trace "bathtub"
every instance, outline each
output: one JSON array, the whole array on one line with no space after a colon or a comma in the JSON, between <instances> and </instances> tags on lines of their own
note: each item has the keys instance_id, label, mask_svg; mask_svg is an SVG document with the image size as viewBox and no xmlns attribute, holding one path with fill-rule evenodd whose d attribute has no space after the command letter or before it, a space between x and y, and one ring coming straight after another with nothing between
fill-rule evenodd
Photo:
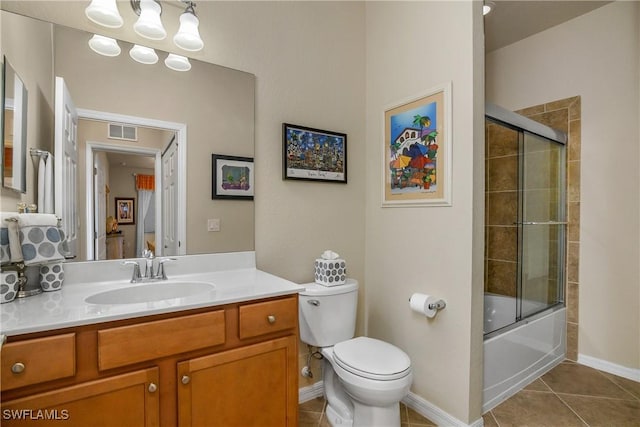
<instances>
[{"instance_id":1,"label":"bathtub","mask_svg":"<svg viewBox=\"0 0 640 427\"><path fill-rule=\"evenodd\" d=\"M516 298L490 294L484 294L485 308L485 332L504 327L504 330L493 333L485 337L484 348L483 413L493 408L557 365L566 357L566 308L561 304L522 320L508 328L515 318ZM539 303L528 301L522 301L525 309Z\"/></svg>"}]
</instances>

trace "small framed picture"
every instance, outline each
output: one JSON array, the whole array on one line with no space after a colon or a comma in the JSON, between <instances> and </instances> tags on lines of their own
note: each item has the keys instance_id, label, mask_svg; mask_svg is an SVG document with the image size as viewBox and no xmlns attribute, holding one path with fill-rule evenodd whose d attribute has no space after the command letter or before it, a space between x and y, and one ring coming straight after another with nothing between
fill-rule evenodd
<instances>
[{"instance_id":1,"label":"small framed picture","mask_svg":"<svg viewBox=\"0 0 640 427\"><path fill-rule=\"evenodd\" d=\"M135 198L115 198L115 214L116 220L118 224L135 224Z\"/></svg>"},{"instance_id":2,"label":"small framed picture","mask_svg":"<svg viewBox=\"0 0 640 427\"><path fill-rule=\"evenodd\" d=\"M254 165L253 158L212 154L212 199L230 199L253 200L254 196Z\"/></svg>"},{"instance_id":3,"label":"small framed picture","mask_svg":"<svg viewBox=\"0 0 640 427\"><path fill-rule=\"evenodd\" d=\"M293 179L347 183L347 134L283 123L283 179Z\"/></svg>"}]
</instances>

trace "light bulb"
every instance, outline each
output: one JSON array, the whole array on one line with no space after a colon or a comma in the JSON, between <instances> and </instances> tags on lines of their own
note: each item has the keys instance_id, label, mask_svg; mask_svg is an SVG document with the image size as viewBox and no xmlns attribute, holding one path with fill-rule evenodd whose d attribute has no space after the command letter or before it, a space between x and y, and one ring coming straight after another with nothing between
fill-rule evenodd
<instances>
[{"instance_id":1,"label":"light bulb","mask_svg":"<svg viewBox=\"0 0 640 427\"><path fill-rule=\"evenodd\" d=\"M199 34L198 25L199 27L199 19L191 12L186 10L180 17L180 26L178 31L174 37L173 40L176 45L182 49L189 51L198 51L203 48L204 44Z\"/></svg>"},{"instance_id":2,"label":"light bulb","mask_svg":"<svg viewBox=\"0 0 640 427\"><path fill-rule=\"evenodd\" d=\"M113 57L117 56L121 53L121 49L115 39L95 34L89 41L88 43L91 49L95 52L104 56Z\"/></svg>"},{"instance_id":3,"label":"light bulb","mask_svg":"<svg viewBox=\"0 0 640 427\"><path fill-rule=\"evenodd\" d=\"M158 62L158 57L154 49L139 45L134 45L129 53L131 58L140 63L148 65L152 65Z\"/></svg>"},{"instance_id":4,"label":"light bulb","mask_svg":"<svg viewBox=\"0 0 640 427\"><path fill-rule=\"evenodd\" d=\"M170 53L165 60L165 65L169 68L175 71L188 71L191 69L191 65L189 61L186 57Z\"/></svg>"},{"instance_id":5,"label":"light bulb","mask_svg":"<svg viewBox=\"0 0 640 427\"><path fill-rule=\"evenodd\" d=\"M120 28L123 24L123 19L120 15L117 7L116 0L92 0L88 7L85 10L85 14L89 20L97 24L110 28Z\"/></svg>"},{"instance_id":6,"label":"light bulb","mask_svg":"<svg viewBox=\"0 0 640 427\"><path fill-rule=\"evenodd\" d=\"M161 40L165 38L167 34L162 24L160 17L161 11L162 9L159 3L153 0L140 0L140 15L134 26L134 31L141 36L153 40Z\"/></svg>"}]
</instances>

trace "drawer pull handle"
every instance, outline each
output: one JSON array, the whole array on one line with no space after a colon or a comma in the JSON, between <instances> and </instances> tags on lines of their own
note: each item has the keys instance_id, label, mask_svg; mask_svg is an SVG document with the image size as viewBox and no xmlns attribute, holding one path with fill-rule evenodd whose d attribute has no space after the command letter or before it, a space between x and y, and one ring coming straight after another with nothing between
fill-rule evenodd
<instances>
[{"instance_id":1,"label":"drawer pull handle","mask_svg":"<svg viewBox=\"0 0 640 427\"><path fill-rule=\"evenodd\" d=\"M156 392L158 387L157 386L156 384L152 382L152 383L149 384L148 390L151 394L152 393Z\"/></svg>"},{"instance_id":2,"label":"drawer pull handle","mask_svg":"<svg viewBox=\"0 0 640 427\"><path fill-rule=\"evenodd\" d=\"M189 383L190 381L190 377L186 375L182 376L181 380L182 384L186 384L185 385Z\"/></svg>"},{"instance_id":3,"label":"drawer pull handle","mask_svg":"<svg viewBox=\"0 0 640 427\"><path fill-rule=\"evenodd\" d=\"M11 371L15 374L19 374L23 372L25 370L25 366L23 363L19 362L17 362L11 367Z\"/></svg>"},{"instance_id":4,"label":"drawer pull handle","mask_svg":"<svg viewBox=\"0 0 640 427\"><path fill-rule=\"evenodd\" d=\"M274 315L271 315L267 316L267 319L270 324L274 324L276 321L276 317Z\"/></svg>"},{"instance_id":5,"label":"drawer pull handle","mask_svg":"<svg viewBox=\"0 0 640 427\"><path fill-rule=\"evenodd\" d=\"M320 302L321 301L313 299L315 300L307 300L307 302L311 305L316 306L316 307L320 305Z\"/></svg>"}]
</instances>

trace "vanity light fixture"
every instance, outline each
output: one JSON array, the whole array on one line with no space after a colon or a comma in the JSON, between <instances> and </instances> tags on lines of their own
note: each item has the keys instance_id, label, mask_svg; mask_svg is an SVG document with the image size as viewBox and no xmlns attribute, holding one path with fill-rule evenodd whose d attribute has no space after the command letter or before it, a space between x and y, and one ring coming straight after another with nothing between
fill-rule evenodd
<instances>
[{"instance_id":1,"label":"vanity light fixture","mask_svg":"<svg viewBox=\"0 0 640 427\"><path fill-rule=\"evenodd\" d=\"M150 65L157 63L158 57L154 49L147 47L139 45L134 45L129 52L130 57L136 61L143 64Z\"/></svg>"},{"instance_id":2,"label":"vanity light fixture","mask_svg":"<svg viewBox=\"0 0 640 427\"><path fill-rule=\"evenodd\" d=\"M134 10L139 17L133 27L135 32L142 37L153 40L163 40L167 35L166 31L163 26L160 16L162 12L162 8L159 2L155 0L131 0L131 4Z\"/></svg>"},{"instance_id":3,"label":"vanity light fixture","mask_svg":"<svg viewBox=\"0 0 640 427\"><path fill-rule=\"evenodd\" d=\"M204 45L199 33L199 20L195 13L195 3L191 1L187 1L187 7L180 17L180 26L178 31L174 37L173 40L176 46L188 51L198 51L202 49Z\"/></svg>"},{"instance_id":4,"label":"vanity light fixture","mask_svg":"<svg viewBox=\"0 0 640 427\"><path fill-rule=\"evenodd\" d=\"M129 0L133 11L139 16L133 27L134 31L142 37L152 40L162 40L166 38L167 34L161 19L162 7L160 0ZM179 18L180 24L178 31L173 38L174 44L181 49L192 52L199 51L204 47L204 43L199 33L199 20L195 13L196 2L189 0L179 0L187 6ZM116 0L92 0L85 10L86 17L93 22L108 28L120 28L123 24L123 19L119 13Z\"/></svg>"},{"instance_id":5,"label":"vanity light fixture","mask_svg":"<svg viewBox=\"0 0 640 427\"><path fill-rule=\"evenodd\" d=\"M91 49L95 52L101 55L112 57L118 56L122 52L120 47L115 39L95 34L89 41L88 43Z\"/></svg>"},{"instance_id":6,"label":"vanity light fixture","mask_svg":"<svg viewBox=\"0 0 640 427\"><path fill-rule=\"evenodd\" d=\"M167 67L175 71L179 71L183 72L191 70L191 65L189 61L186 57L178 55L171 53L170 52L164 62Z\"/></svg>"},{"instance_id":7,"label":"vanity light fixture","mask_svg":"<svg viewBox=\"0 0 640 427\"><path fill-rule=\"evenodd\" d=\"M89 6L85 9L85 13L88 19L95 23L108 28L118 28L122 27L124 21L120 14L115 0L92 0Z\"/></svg>"}]
</instances>

